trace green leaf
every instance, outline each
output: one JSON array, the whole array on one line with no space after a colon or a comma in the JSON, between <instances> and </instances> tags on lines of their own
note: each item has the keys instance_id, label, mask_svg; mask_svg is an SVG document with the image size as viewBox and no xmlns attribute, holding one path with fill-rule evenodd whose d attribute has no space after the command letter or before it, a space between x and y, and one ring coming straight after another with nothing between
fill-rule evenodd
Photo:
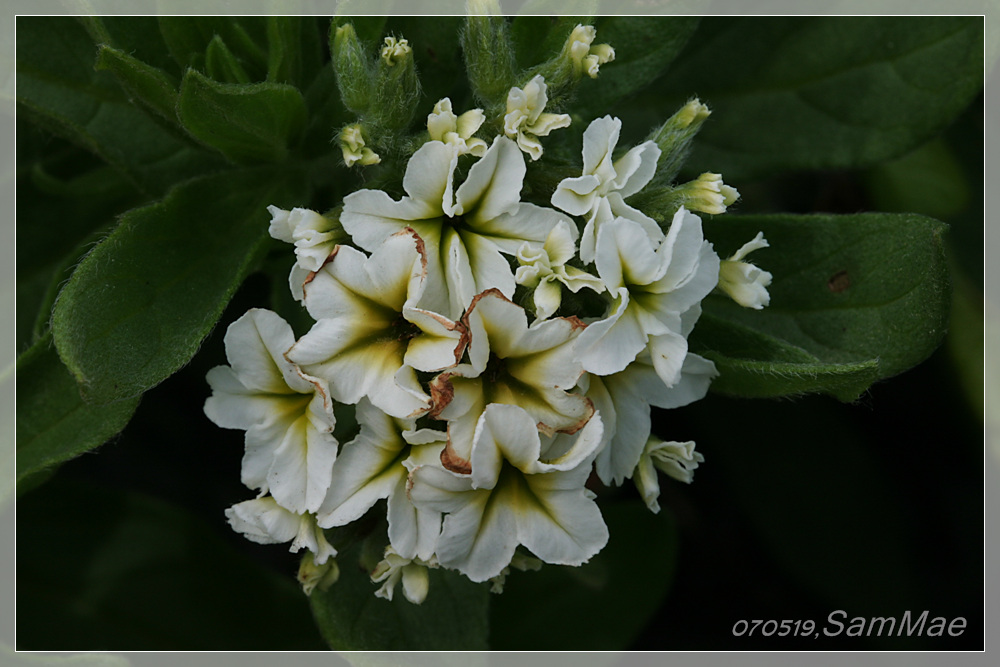
<instances>
[{"instance_id":1,"label":"green leaf","mask_svg":"<svg viewBox=\"0 0 1000 667\"><path fill-rule=\"evenodd\" d=\"M601 116L622 100L645 87L661 76L671 64L691 37L699 23L700 18L683 16L645 17L612 16L599 18L594 24L597 31L595 43L609 43L615 50L615 60L602 66L597 79L590 79L585 76L578 89L575 110L586 118Z\"/></svg>"},{"instance_id":2,"label":"green leaf","mask_svg":"<svg viewBox=\"0 0 1000 667\"><path fill-rule=\"evenodd\" d=\"M341 571L340 579L325 592L316 589L311 596L313 613L321 633L331 648L337 650L370 651L402 650L411 651L483 650L487 649L488 621L488 592L485 584L475 584L457 573L441 569L430 570L429 594L421 605L411 604L398 589L392 602L374 596L377 586L371 582L367 571L358 566L359 547L355 546L337 556Z\"/></svg>"},{"instance_id":3,"label":"green leaf","mask_svg":"<svg viewBox=\"0 0 1000 667\"><path fill-rule=\"evenodd\" d=\"M705 231L721 257L727 257L761 230L771 247L753 252L746 260L773 274L770 305L759 311L743 308L726 297L714 294L703 302L704 313L691 336L691 349L715 361L722 374L711 385L714 391L741 396L764 397L820 391L846 401L855 399L872 381L896 375L924 360L940 343L946 331L950 294L950 280L943 247L944 223L913 214L858 214L841 216L821 215L730 216L706 222Z\"/></svg>"},{"instance_id":4,"label":"green leaf","mask_svg":"<svg viewBox=\"0 0 1000 667\"><path fill-rule=\"evenodd\" d=\"M206 47L205 60L205 69L210 78L225 83L247 84L251 81L249 76L235 55L230 51L221 37L216 34Z\"/></svg>"},{"instance_id":5,"label":"green leaf","mask_svg":"<svg viewBox=\"0 0 1000 667\"><path fill-rule=\"evenodd\" d=\"M601 507L610 531L609 544L585 565L576 568L546 565L536 572L512 571L505 584L504 592L491 598L492 650L577 650L581 651L624 650L641 632L666 593L673 578L677 552L676 528L669 514L654 515L641 503L617 501Z\"/></svg>"},{"instance_id":6,"label":"green leaf","mask_svg":"<svg viewBox=\"0 0 1000 667\"><path fill-rule=\"evenodd\" d=\"M692 48L680 58L660 85L677 96L677 104L690 95L697 95L714 110L696 142L690 166L694 173L707 170L722 172L730 183L787 170L861 167L904 154L939 132L968 104L983 85L984 26L982 17L797 17L775 18L741 17L706 19L692 42Z\"/></svg>"},{"instance_id":7,"label":"green leaf","mask_svg":"<svg viewBox=\"0 0 1000 667\"><path fill-rule=\"evenodd\" d=\"M178 138L145 113L131 105L110 73L93 71L96 49L82 26L71 18L57 17L17 17L17 92L18 112L48 130L92 152L127 176L136 186L152 197L159 195L176 182L218 168L222 161Z\"/></svg>"},{"instance_id":8,"label":"green leaf","mask_svg":"<svg viewBox=\"0 0 1000 667\"><path fill-rule=\"evenodd\" d=\"M176 122L176 109L178 93L176 81L164 71L156 68L113 48L101 45L98 51L96 69L111 71L127 93L137 99L165 119Z\"/></svg>"},{"instance_id":9,"label":"green leaf","mask_svg":"<svg viewBox=\"0 0 1000 667\"><path fill-rule=\"evenodd\" d=\"M217 529L170 505L139 494L75 483L56 477L42 493L28 494L18 501L18 519L22 537L18 542L18 648L32 650L113 650L117 651L230 650L321 650L323 646L310 619L307 602L292 574L280 575L264 569L221 539L217 530L228 530L220 519Z\"/></svg>"},{"instance_id":10,"label":"green leaf","mask_svg":"<svg viewBox=\"0 0 1000 667\"><path fill-rule=\"evenodd\" d=\"M176 16L160 16L158 20L160 31L171 55L182 69L193 68L201 69L205 64L205 54L210 42L218 35L245 67L253 80L262 80L267 71L268 57L262 45L266 29L263 17L246 17Z\"/></svg>"},{"instance_id":11,"label":"green leaf","mask_svg":"<svg viewBox=\"0 0 1000 667\"><path fill-rule=\"evenodd\" d=\"M281 162L289 156L289 148L299 137L307 118L305 103L301 94L296 88L284 84L264 83L243 85L218 83L193 70L188 70L182 82L177 114L188 131L201 142L218 150L231 160L244 163L267 162Z\"/></svg>"},{"instance_id":12,"label":"green leaf","mask_svg":"<svg viewBox=\"0 0 1000 667\"><path fill-rule=\"evenodd\" d=\"M16 369L16 389L18 398L16 424L16 478L19 485L26 477L73 458L102 444L121 430L128 422L138 405L139 397L101 406L84 403L75 379L59 359L49 337L45 337L18 358Z\"/></svg>"},{"instance_id":13,"label":"green leaf","mask_svg":"<svg viewBox=\"0 0 1000 667\"><path fill-rule=\"evenodd\" d=\"M126 213L115 231L83 260L59 297L53 317L55 341L61 357L84 388L88 399L103 402L136 396L169 376L191 358L256 260L268 236L267 204L286 205L308 198L299 191L302 175L293 170L252 169L209 176L178 186L161 202Z\"/></svg>"}]
</instances>

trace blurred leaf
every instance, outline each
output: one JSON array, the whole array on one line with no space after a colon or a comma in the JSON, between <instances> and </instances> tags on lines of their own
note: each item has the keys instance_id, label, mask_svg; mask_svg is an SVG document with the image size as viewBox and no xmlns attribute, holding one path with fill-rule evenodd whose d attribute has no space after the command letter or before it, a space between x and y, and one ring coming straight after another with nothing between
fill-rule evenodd
<instances>
[{"instance_id":1,"label":"blurred leaf","mask_svg":"<svg viewBox=\"0 0 1000 667\"><path fill-rule=\"evenodd\" d=\"M642 17L610 16L597 19L594 24L597 30L596 43L609 43L615 50L615 61L602 65L597 79L582 78L574 110L586 118L593 118L605 114L616 104L658 79L671 65L698 27L700 18L685 16Z\"/></svg>"},{"instance_id":2,"label":"blurred leaf","mask_svg":"<svg viewBox=\"0 0 1000 667\"><path fill-rule=\"evenodd\" d=\"M347 23L352 24L359 39L370 46L374 47L376 43L382 43L386 22L388 17L384 15L360 16L343 15L339 13L332 21L329 33L329 38L332 51L332 42L337 28ZM353 9L350 2L342 2L338 4L338 10L346 6ZM357 9L363 9L358 5ZM371 4L369 0L367 7Z\"/></svg>"},{"instance_id":3,"label":"blurred leaf","mask_svg":"<svg viewBox=\"0 0 1000 667\"><path fill-rule=\"evenodd\" d=\"M279 17L272 16L267 18L268 52L268 69L267 80L303 87L309 84L315 77L321 66L323 58L319 28L312 17L291 16Z\"/></svg>"},{"instance_id":4,"label":"blurred leaf","mask_svg":"<svg viewBox=\"0 0 1000 667\"><path fill-rule=\"evenodd\" d=\"M940 131L960 113L983 85L984 26L982 17L734 17L705 19L692 44L658 86L678 96L674 102L683 102L683 96L698 95L714 112L697 138L689 167L693 172L720 171L732 183L790 169L830 169L867 166L908 152Z\"/></svg>"},{"instance_id":5,"label":"blurred leaf","mask_svg":"<svg viewBox=\"0 0 1000 667\"><path fill-rule=\"evenodd\" d=\"M968 206L970 198L970 188L963 171L949 147L942 139L937 138L896 160L878 165L869 171L867 175L869 196L875 209L887 212L912 212L943 220L947 220L961 213Z\"/></svg>"},{"instance_id":6,"label":"blurred leaf","mask_svg":"<svg viewBox=\"0 0 1000 667\"><path fill-rule=\"evenodd\" d=\"M299 138L307 117L305 103L297 88L283 84L263 83L242 85L217 83L194 70L189 70L182 81L178 109L179 118L191 134L201 142L218 150L232 160L243 163L266 162L280 162L288 158L290 145Z\"/></svg>"},{"instance_id":7,"label":"blurred leaf","mask_svg":"<svg viewBox=\"0 0 1000 667\"><path fill-rule=\"evenodd\" d=\"M126 92L165 119L176 123L176 109L178 93L176 81L162 70L153 67L127 54L107 46L100 46L98 52L96 69L110 71L118 80Z\"/></svg>"},{"instance_id":8,"label":"blurred leaf","mask_svg":"<svg viewBox=\"0 0 1000 667\"><path fill-rule=\"evenodd\" d=\"M68 17L23 17L17 17L17 100L19 113L48 130L90 151L123 173L149 196L159 195L177 181L218 168L222 161L177 138L146 114L129 103L111 73L93 71L96 49L80 24Z\"/></svg>"},{"instance_id":9,"label":"blurred leaf","mask_svg":"<svg viewBox=\"0 0 1000 667\"><path fill-rule=\"evenodd\" d=\"M106 226L113 221L114 215L130 204L134 205L140 198L131 184L110 167L79 159L78 150L62 144L53 149L69 148L61 154L39 155L36 159L25 164L17 182L18 209L16 222L17 240L17 273L19 277L60 260L70 251L95 230ZM76 173L62 177L61 171L72 168Z\"/></svg>"},{"instance_id":10,"label":"blurred leaf","mask_svg":"<svg viewBox=\"0 0 1000 667\"><path fill-rule=\"evenodd\" d=\"M266 205L305 201L306 195L300 192L302 175L292 170L250 169L205 177L177 186L162 202L125 213L117 229L85 258L61 294L53 316L54 338L61 357L84 387L88 400L103 402L136 396L171 375L191 358L252 266L268 237Z\"/></svg>"},{"instance_id":11,"label":"blurred leaf","mask_svg":"<svg viewBox=\"0 0 1000 667\"><path fill-rule=\"evenodd\" d=\"M129 421L139 402L139 397L101 406L88 404L83 401L76 381L59 359L49 337L45 337L18 358L16 370L16 389L18 398L16 428L16 478L19 485L26 477L79 455L102 444L121 430Z\"/></svg>"},{"instance_id":12,"label":"blurred leaf","mask_svg":"<svg viewBox=\"0 0 1000 667\"><path fill-rule=\"evenodd\" d=\"M205 64L205 53L210 43L217 34L241 62L253 80L262 80L267 72L268 58L263 46L262 36L266 34L265 17L183 16L161 16L157 18L161 34L173 58L183 70L190 68L202 69Z\"/></svg>"},{"instance_id":13,"label":"blurred leaf","mask_svg":"<svg viewBox=\"0 0 1000 667\"><path fill-rule=\"evenodd\" d=\"M691 349L715 361L722 375L711 384L714 391L740 396L763 397L820 391L846 401L853 400L874 380L893 376L923 361L938 345L946 332L950 293L950 284L942 240L946 225L918 215L892 214L861 214L845 216L729 216L707 222L706 233L722 257L726 257L761 230L771 246L755 252L747 259L773 275L770 305L760 311L743 308L724 296L711 296L703 302L704 312L691 337Z\"/></svg>"},{"instance_id":14,"label":"blurred leaf","mask_svg":"<svg viewBox=\"0 0 1000 667\"><path fill-rule=\"evenodd\" d=\"M585 565L578 567L544 566L537 572L511 571L502 593L491 598L491 646L492 650L573 651L624 650L643 629L669 588L674 575L677 551L677 536L673 520L668 514L654 515L642 503L618 501L602 505L601 509L610 530L609 544Z\"/></svg>"},{"instance_id":15,"label":"blurred leaf","mask_svg":"<svg viewBox=\"0 0 1000 667\"><path fill-rule=\"evenodd\" d=\"M265 570L222 541L213 529L176 508L142 495L75 484L56 478L47 487L45 493L30 494L18 501L18 648L32 650L113 650L117 651L224 650L315 650L323 648L309 617L306 601L291 572L285 577Z\"/></svg>"},{"instance_id":16,"label":"blurred leaf","mask_svg":"<svg viewBox=\"0 0 1000 667\"><path fill-rule=\"evenodd\" d=\"M511 25L511 36L514 44L518 67L523 70L538 64L558 54L561 50L568 36L577 25L586 22L582 17L566 16L519 15L515 17Z\"/></svg>"},{"instance_id":17,"label":"blurred leaf","mask_svg":"<svg viewBox=\"0 0 1000 667\"><path fill-rule=\"evenodd\" d=\"M115 169L102 163L89 153L62 140L49 137L19 119L17 142L18 173L16 183L17 208L16 225L16 290L17 350L24 351L48 330L48 322L57 291L79 260L114 220L116 214L136 204L142 198L134 186Z\"/></svg>"},{"instance_id":18,"label":"blurred leaf","mask_svg":"<svg viewBox=\"0 0 1000 667\"><path fill-rule=\"evenodd\" d=\"M333 141L339 129L347 120L347 111L341 101L335 73L332 67L326 67L321 70L305 92L305 99L309 112L309 122L302 141L303 153L309 156L335 156L340 152L333 149ZM326 172L323 179L330 185Z\"/></svg>"},{"instance_id":19,"label":"blurred leaf","mask_svg":"<svg viewBox=\"0 0 1000 667\"><path fill-rule=\"evenodd\" d=\"M438 16L430 20L419 17L390 17L385 26L386 33L406 38L412 47L416 67L423 90L422 100L417 114L418 124L426 119L426 115L437 101L449 95L457 106L466 97L468 89L458 36L462 29L464 18L456 16ZM456 106L456 111L460 113L465 110Z\"/></svg>"},{"instance_id":20,"label":"blurred leaf","mask_svg":"<svg viewBox=\"0 0 1000 667\"><path fill-rule=\"evenodd\" d=\"M239 61L226 46L221 36L215 35L206 48L205 61L205 69L207 74L216 81L224 83L249 84L251 79Z\"/></svg>"},{"instance_id":21,"label":"blurred leaf","mask_svg":"<svg viewBox=\"0 0 1000 667\"><path fill-rule=\"evenodd\" d=\"M956 368L957 374L971 411L978 416L980 420L985 420L985 351L984 334L985 318L983 306L984 297L978 286L975 285L959 271L954 271L953 278L955 288L953 297L949 333L946 343L947 348Z\"/></svg>"},{"instance_id":22,"label":"blurred leaf","mask_svg":"<svg viewBox=\"0 0 1000 667\"><path fill-rule=\"evenodd\" d=\"M340 579L326 593L316 589L311 596L313 613L322 635L333 650L359 651L486 650L488 631L488 592L485 584L475 584L457 573L441 569L430 570L430 586L428 595L422 605L415 605L406 600L398 587L391 602L374 596L378 585L370 581L368 572L358 566L359 547L342 551L338 557L341 573Z\"/></svg>"},{"instance_id":23,"label":"blurred leaf","mask_svg":"<svg viewBox=\"0 0 1000 667\"><path fill-rule=\"evenodd\" d=\"M181 71L176 62L171 56L161 34L157 16L110 16L82 16L77 18L90 35L96 46L107 45L149 65L167 72L171 77L179 78Z\"/></svg>"}]
</instances>

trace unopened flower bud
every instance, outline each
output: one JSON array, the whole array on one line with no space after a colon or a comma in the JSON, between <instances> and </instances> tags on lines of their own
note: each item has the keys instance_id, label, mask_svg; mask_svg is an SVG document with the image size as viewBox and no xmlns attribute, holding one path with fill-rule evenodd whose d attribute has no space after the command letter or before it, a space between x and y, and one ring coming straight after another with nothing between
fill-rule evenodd
<instances>
[{"instance_id":1,"label":"unopened flower bud","mask_svg":"<svg viewBox=\"0 0 1000 667\"><path fill-rule=\"evenodd\" d=\"M769 294L767 288L772 280L772 274L742 260L752 251L769 247L768 243L760 231L754 239L745 244L729 258L721 261L718 288L743 307L761 309L769 304Z\"/></svg>"},{"instance_id":2,"label":"unopened flower bud","mask_svg":"<svg viewBox=\"0 0 1000 667\"><path fill-rule=\"evenodd\" d=\"M413 53L407 41L401 38L387 37L376 66L375 87L375 101L366 120L381 128L398 130L408 127L416 112L421 92L419 80L416 72Z\"/></svg>"},{"instance_id":3,"label":"unopened flower bud","mask_svg":"<svg viewBox=\"0 0 1000 667\"><path fill-rule=\"evenodd\" d=\"M363 166L378 164L381 160L379 155L366 145L361 126L357 124L345 127L340 133L341 147L345 164L350 168L358 162Z\"/></svg>"},{"instance_id":4,"label":"unopened flower bud","mask_svg":"<svg viewBox=\"0 0 1000 667\"><path fill-rule=\"evenodd\" d=\"M695 180L684 184L678 187L677 191L682 193L683 205L690 210L715 215L723 214L739 197L739 192L734 188L724 183L720 174L710 173L703 173Z\"/></svg>"},{"instance_id":5,"label":"unopened flower bud","mask_svg":"<svg viewBox=\"0 0 1000 667\"><path fill-rule=\"evenodd\" d=\"M348 23L337 28L331 45L332 59L342 100L345 106L357 115L363 115L369 108L372 101L373 81L371 69L352 24Z\"/></svg>"},{"instance_id":6,"label":"unopened flower bud","mask_svg":"<svg viewBox=\"0 0 1000 667\"><path fill-rule=\"evenodd\" d=\"M711 113L708 107L695 98L689 101L649 137L661 150L654 185L668 185L673 181L690 152L691 142Z\"/></svg>"},{"instance_id":7,"label":"unopened flower bud","mask_svg":"<svg viewBox=\"0 0 1000 667\"><path fill-rule=\"evenodd\" d=\"M510 88L516 84L514 51L506 22L495 0L469 0L465 30L462 34L462 45L467 67L468 79L477 98L489 106L502 104Z\"/></svg>"},{"instance_id":8,"label":"unopened flower bud","mask_svg":"<svg viewBox=\"0 0 1000 667\"><path fill-rule=\"evenodd\" d=\"M313 554L309 551L301 561L297 577L304 593L308 596L317 588L324 592L339 579L340 572L339 567L334 559L328 559L323 565L316 565Z\"/></svg>"}]
</instances>

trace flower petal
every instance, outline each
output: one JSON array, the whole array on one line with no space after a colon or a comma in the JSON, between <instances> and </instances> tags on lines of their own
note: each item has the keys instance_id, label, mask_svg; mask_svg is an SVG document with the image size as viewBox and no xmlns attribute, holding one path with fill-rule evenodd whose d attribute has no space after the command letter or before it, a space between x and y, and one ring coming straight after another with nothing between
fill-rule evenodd
<instances>
[{"instance_id":1,"label":"flower petal","mask_svg":"<svg viewBox=\"0 0 1000 667\"><path fill-rule=\"evenodd\" d=\"M456 191L456 203L452 216L466 216L473 225L487 222L515 209L520 202L520 193L526 169L521 152L513 142L504 137L497 137L485 155L472 166L465 181Z\"/></svg>"}]
</instances>

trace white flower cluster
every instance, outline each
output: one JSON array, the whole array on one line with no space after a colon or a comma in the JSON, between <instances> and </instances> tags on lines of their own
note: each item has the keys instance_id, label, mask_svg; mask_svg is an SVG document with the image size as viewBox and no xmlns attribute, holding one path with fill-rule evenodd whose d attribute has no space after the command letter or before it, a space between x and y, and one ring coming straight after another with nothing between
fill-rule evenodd
<instances>
[{"instance_id":1,"label":"white flower cluster","mask_svg":"<svg viewBox=\"0 0 1000 667\"><path fill-rule=\"evenodd\" d=\"M336 579L335 551L323 532L354 522L385 499L389 545L371 576L387 599L400 581L406 598L419 603L428 592L427 568L444 567L500 589L510 568L584 564L604 547L610 535L587 482L593 473L608 486L636 475L641 495L656 512L656 467L687 482L701 457L690 443L666 443L650 437L650 406L674 408L702 398L716 372L713 363L688 351L687 338L700 314L700 301L719 284L721 261L702 233L702 220L682 206L665 228L625 202L653 179L661 149L648 141L613 159L622 122L609 116L593 121L583 135L581 175L564 179L550 195L551 207L520 201L527 161L542 157L541 137L570 124L570 116L545 113L546 85L540 76L509 92L506 115L493 124L504 132L489 143L474 136L486 119L478 108L456 117L449 99L440 100L427 120L429 139L411 155L401 184L406 195L397 200L382 190L362 189L345 197L338 222L351 243L335 243L334 221L312 211L271 209L271 236L296 245L290 288L316 323L296 341L289 325L273 312L253 309L230 326L225 341L229 365L212 369L206 414L220 426L247 430L242 481L259 495L226 511L232 526L252 540L308 549L300 577L308 590ZM747 300L762 289L759 273L739 270L746 247L730 259L725 279L742 285ZM353 406L361 432L347 443L334 439L334 404ZM566 290L591 303L593 317L560 316ZM533 314L514 301L533 304Z\"/></svg>"}]
</instances>

